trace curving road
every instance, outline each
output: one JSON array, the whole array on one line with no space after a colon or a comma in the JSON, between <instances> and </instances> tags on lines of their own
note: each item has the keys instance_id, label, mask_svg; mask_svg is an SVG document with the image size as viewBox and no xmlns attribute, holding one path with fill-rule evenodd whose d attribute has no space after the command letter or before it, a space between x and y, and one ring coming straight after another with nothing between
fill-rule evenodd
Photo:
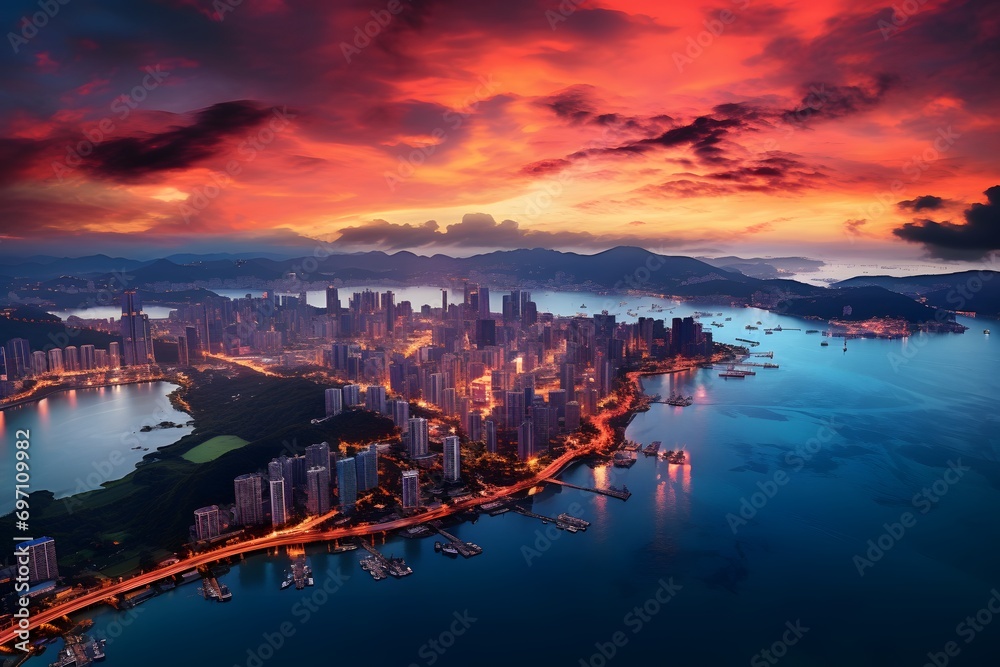
<instances>
[{"instance_id":1,"label":"curving road","mask_svg":"<svg viewBox=\"0 0 1000 667\"><path fill-rule=\"evenodd\" d=\"M377 534L427 522L528 489L555 476L571 461L589 454L614 441L614 430L609 423L611 419L624 413L628 408L620 407L613 411L606 410L599 413L593 422L600 434L589 445L568 451L553 461L533 477L485 496L480 496L452 505L384 523L318 531L315 526L334 516L336 512L309 519L295 526L261 537L190 556L175 564L144 573L124 581L86 594L53 607L32 613L29 629L81 610L108 599L151 584L162 579L220 560L250 552L277 547ZM0 632L0 645L16 640L16 627L9 627Z\"/></svg>"}]
</instances>

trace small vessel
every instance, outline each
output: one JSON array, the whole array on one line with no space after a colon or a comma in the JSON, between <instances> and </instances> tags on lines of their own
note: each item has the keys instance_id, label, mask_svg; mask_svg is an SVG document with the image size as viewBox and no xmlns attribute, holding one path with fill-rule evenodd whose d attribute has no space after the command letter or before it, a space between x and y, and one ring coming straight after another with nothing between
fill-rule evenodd
<instances>
[{"instance_id":1,"label":"small vessel","mask_svg":"<svg viewBox=\"0 0 1000 667\"><path fill-rule=\"evenodd\" d=\"M294 577L290 573L286 575L285 580L281 582L280 589L283 590L289 588L294 582Z\"/></svg>"},{"instance_id":2,"label":"small vessel","mask_svg":"<svg viewBox=\"0 0 1000 667\"><path fill-rule=\"evenodd\" d=\"M442 544L439 540L434 543L434 548L435 552L441 552L442 550Z\"/></svg>"},{"instance_id":3,"label":"small vessel","mask_svg":"<svg viewBox=\"0 0 1000 667\"><path fill-rule=\"evenodd\" d=\"M810 334L819 333L819 330L813 329L809 329L805 331L806 334Z\"/></svg>"},{"instance_id":4,"label":"small vessel","mask_svg":"<svg viewBox=\"0 0 1000 667\"><path fill-rule=\"evenodd\" d=\"M719 377L726 379L734 378L735 379L745 379L745 374L739 372L727 371L719 374Z\"/></svg>"},{"instance_id":5,"label":"small vessel","mask_svg":"<svg viewBox=\"0 0 1000 667\"><path fill-rule=\"evenodd\" d=\"M310 576L306 578L306 586L314 586L314 577Z\"/></svg>"},{"instance_id":6,"label":"small vessel","mask_svg":"<svg viewBox=\"0 0 1000 667\"><path fill-rule=\"evenodd\" d=\"M983 333L986 335L990 335L990 329L984 329Z\"/></svg>"},{"instance_id":7,"label":"small vessel","mask_svg":"<svg viewBox=\"0 0 1000 667\"><path fill-rule=\"evenodd\" d=\"M829 344L829 342L824 340L825 341L822 341L820 345L823 346L828 346Z\"/></svg>"},{"instance_id":8,"label":"small vessel","mask_svg":"<svg viewBox=\"0 0 1000 667\"><path fill-rule=\"evenodd\" d=\"M585 309L587 308L586 304L581 304L580 308Z\"/></svg>"},{"instance_id":9,"label":"small vessel","mask_svg":"<svg viewBox=\"0 0 1000 667\"><path fill-rule=\"evenodd\" d=\"M457 556L459 552L456 547L451 544L446 544L442 546L441 552L447 555L452 556Z\"/></svg>"},{"instance_id":10,"label":"small vessel","mask_svg":"<svg viewBox=\"0 0 1000 667\"><path fill-rule=\"evenodd\" d=\"M220 594L218 598L219 602L226 602L232 600L232 594L229 588L225 584L219 583L219 590Z\"/></svg>"}]
</instances>

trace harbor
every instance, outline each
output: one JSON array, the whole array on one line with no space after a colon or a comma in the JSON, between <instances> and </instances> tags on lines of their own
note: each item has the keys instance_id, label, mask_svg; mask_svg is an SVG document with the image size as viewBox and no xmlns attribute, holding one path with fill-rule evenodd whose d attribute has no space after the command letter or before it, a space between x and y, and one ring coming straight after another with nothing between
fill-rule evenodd
<instances>
[{"instance_id":1,"label":"harbor","mask_svg":"<svg viewBox=\"0 0 1000 667\"><path fill-rule=\"evenodd\" d=\"M360 560L361 568L368 572L376 581L384 579L388 576L399 578L412 574L412 570L403 559L392 557L387 558L372 545L362 539L361 546L371 555Z\"/></svg>"}]
</instances>

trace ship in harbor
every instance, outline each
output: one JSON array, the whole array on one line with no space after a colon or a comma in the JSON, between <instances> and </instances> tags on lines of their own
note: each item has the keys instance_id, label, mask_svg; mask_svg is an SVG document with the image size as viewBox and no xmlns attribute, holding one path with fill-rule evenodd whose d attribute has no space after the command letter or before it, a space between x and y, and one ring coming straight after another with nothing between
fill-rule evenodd
<instances>
[{"instance_id":1,"label":"ship in harbor","mask_svg":"<svg viewBox=\"0 0 1000 667\"><path fill-rule=\"evenodd\" d=\"M644 455L649 456L655 456L658 452L661 445L661 441L654 441L642 449Z\"/></svg>"},{"instance_id":2,"label":"ship in harbor","mask_svg":"<svg viewBox=\"0 0 1000 667\"><path fill-rule=\"evenodd\" d=\"M686 407L693 404L693 397L691 396L684 397L679 393L676 394L672 392L671 395L663 402L669 405L674 406Z\"/></svg>"},{"instance_id":3,"label":"ship in harbor","mask_svg":"<svg viewBox=\"0 0 1000 667\"><path fill-rule=\"evenodd\" d=\"M64 637L64 647L58 655L58 660L50 665L50 667L88 667L95 662L103 661L105 657L104 649L105 645L105 639L96 639L83 635L75 635L71 634Z\"/></svg>"},{"instance_id":4,"label":"ship in harbor","mask_svg":"<svg viewBox=\"0 0 1000 667\"><path fill-rule=\"evenodd\" d=\"M686 454L683 450L674 451L672 450L668 450L662 454L663 457L668 463L676 465L687 465L688 462Z\"/></svg>"}]
</instances>

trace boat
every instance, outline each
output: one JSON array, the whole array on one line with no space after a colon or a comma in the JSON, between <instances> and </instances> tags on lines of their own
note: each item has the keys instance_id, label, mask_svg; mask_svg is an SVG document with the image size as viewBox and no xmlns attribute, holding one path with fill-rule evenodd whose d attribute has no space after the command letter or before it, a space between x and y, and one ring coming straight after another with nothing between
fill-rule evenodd
<instances>
[{"instance_id":1,"label":"boat","mask_svg":"<svg viewBox=\"0 0 1000 667\"><path fill-rule=\"evenodd\" d=\"M342 553L355 550L358 548L357 544L351 543L346 544L337 546L331 549L331 553Z\"/></svg>"},{"instance_id":2,"label":"boat","mask_svg":"<svg viewBox=\"0 0 1000 667\"><path fill-rule=\"evenodd\" d=\"M824 340L825 341L822 341L820 345L823 346L828 346L829 344L829 342Z\"/></svg>"},{"instance_id":3,"label":"boat","mask_svg":"<svg viewBox=\"0 0 1000 667\"><path fill-rule=\"evenodd\" d=\"M435 552L441 552L442 550L442 544L439 540L434 543L434 548Z\"/></svg>"},{"instance_id":4,"label":"boat","mask_svg":"<svg viewBox=\"0 0 1000 667\"><path fill-rule=\"evenodd\" d=\"M449 543L442 546L441 551L443 553L450 556L457 556L459 552L455 546Z\"/></svg>"},{"instance_id":5,"label":"boat","mask_svg":"<svg viewBox=\"0 0 1000 667\"><path fill-rule=\"evenodd\" d=\"M220 594L218 600L221 602L226 602L232 600L232 594L229 588L225 584L219 583L219 590Z\"/></svg>"},{"instance_id":6,"label":"boat","mask_svg":"<svg viewBox=\"0 0 1000 667\"><path fill-rule=\"evenodd\" d=\"M286 575L285 580L281 582L280 589L283 590L289 588L294 582L294 577L290 573Z\"/></svg>"},{"instance_id":7,"label":"boat","mask_svg":"<svg viewBox=\"0 0 1000 667\"><path fill-rule=\"evenodd\" d=\"M682 450L675 451L669 450L663 454L663 458L666 459L668 463L676 465L687 465L687 460L686 453Z\"/></svg>"},{"instance_id":8,"label":"boat","mask_svg":"<svg viewBox=\"0 0 1000 667\"><path fill-rule=\"evenodd\" d=\"M310 576L306 578L306 586L314 586L314 577Z\"/></svg>"},{"instance_id":9,"label":"boat","mask_svg":"<svg viewBox=\"0 0 1000 667\"><path fill-rule=\"evenodd\" d=\"M745 379L745 374L739 372L729 371L719 373L719 377L726 379L734 378L737 379Z\"/></svg>"},{"instance_id":10,"label":"boat","mask_svg":"<svg viewBox=\"0 0 1000 667\"><path fill-rule=\"evenodd\" d=\"M990 335L990 329L984 329L984 332L982 332L986 335Z\"/></svg>"},{"instance_id":11,"label":"boat","mask_svg":"<svg viewBox=\"0 0 1000 667\"><path fill-rule=\"evenodd\" d=\"M587 308L586 304L581 304L580 308L585 309Z\"/></svg>"},{"instance_id":12,"label":"boat","mask_svg":"<svg viewBox=\"0 0 1000 667\"><path fill-rule=\"evenodd\" d=\"M811 329L809 329L805 331L806 334L810 334L819 333L819 330Z\"/></svg>"},{"instance_id":13,"label":"boat","mask_svg":"<svg viewBox=\"0 0 1000 667\"><path fill-rule=\"evenodd\" d=\"M726 317L724 321L732 321L732 318L730 317Z\"/></svg>"},{"instance_id":14,"label":"boat","mask_svg":"<svg viewBox=\"0 0 1000 667\"><path fill-rule=\"evenodd\" d=\"M765 334L769 335L773 334L773 331L771 330L765 330Z\"/></svg>"}]
</instances>

